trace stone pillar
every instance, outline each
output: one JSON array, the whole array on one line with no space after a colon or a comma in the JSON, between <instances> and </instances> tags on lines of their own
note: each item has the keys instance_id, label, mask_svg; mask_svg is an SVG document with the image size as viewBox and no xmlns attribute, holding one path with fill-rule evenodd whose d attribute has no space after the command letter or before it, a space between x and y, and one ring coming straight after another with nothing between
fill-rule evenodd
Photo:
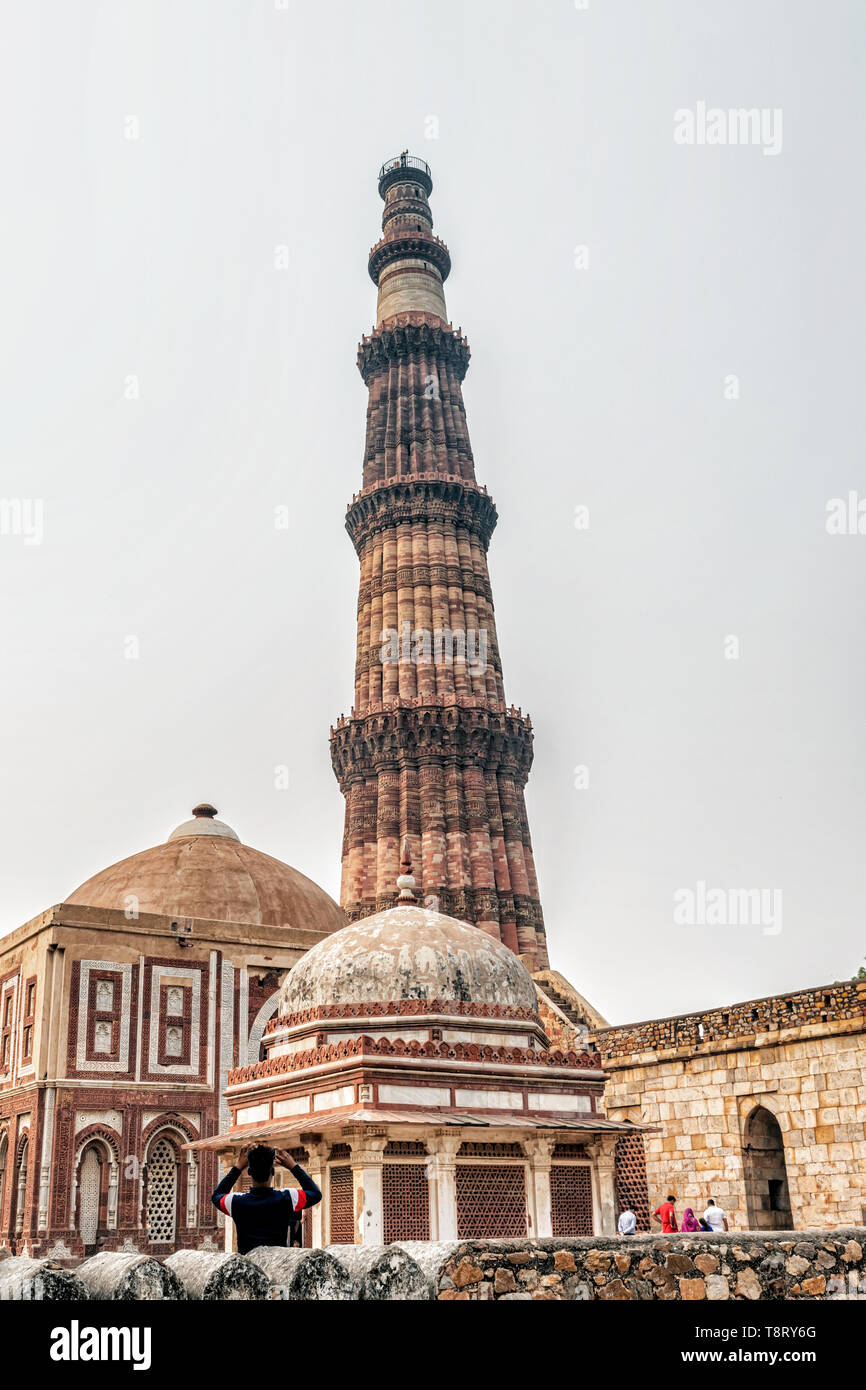
<instances>
[{"instance_id":1,"label":"stone pillar","mask_svg":"<svg viewBox=\"0 0 866 1390\"><path fill-rule=\"evenodd\" d=\"M538 1135L523 1141L524 1148L530 1159L530 1167L532 1178L532 1188L531 1197L534 1228L532 1234L536 1237L552 1237L552 1212L550 1179L552 1154L554 1145L553 1139L545 1136Z\"/></svg>"},{"instance_id":2,"label":"stone pillar","mask_svg":"<svg viewBox=\"0 0 866 1390\"><path fill-rule=\"evenodd\" d=\"M223 1233L224 1237L223 1244L226 1253L231 1254L236 1250L236 1231L235 1224L230 1217L225 1217L220 1213L217 1220L223 1222ZM221 1179L225 1176L236 1161L237 1154L220 1155L222 1167Z\"/></svg>"},{"instance_id":3,"label":"stone pillar","mask_svg":"<svg viewBox=\"0 0 866 1390\"><path fill-rule=\"evenodd\" d=\"M326 1243L324 1225L324 1212L326 1189L326 1163L330 1145L321 1142L306 1145L309 1154L308 1169L309 1175L323 1193L323 1200L310 1209L304 1220L311 1222L311 1243L313 1248L322 1248Z\"/></svg>"},{"instance_id":4,"label":"stone pillar","mask_svg":"<svg viewBox=\"0 0 866 1390\"><path fill-rule=\"evenodd\" d=\"M49 1215L51 1167L56 1089L52 1084L44 1090L43 1130L41 1150L39 1200L38 1205L37 1228L40 1232L48 1229Z\"/></svg>"},{"instance_id":5,"label":"stone pillar","mask_svg":"<svg viewBox=\"0 0 866 1390\"><path fill-rule=\"evenodd\" d=\"M617 1209L614 1155L618 1136L614 1134L600 1136L592 1143L587 1145L587 1150L593 1160L597 1182L599 1205L599 1215L601 1227L599 1234L609 1236L615 1235L617 1231Z\"/></svg>"},{"instance_id":6,"label":"stone pillar","mask_svg":"<svg viewBox=\"0 0 866 1390\"><path fill-rule=\"evenodd\" d=\"M15 1172L15 1208L16 1212L14 1234L20 1237L24 1229L26 1212L28 1181L28 1166L30 1154L30 1145L29 1139L22 1152L21 1159Z\"/></svg>"},{"instance_id":7,"label":"stone pillar","mask_svg":"<svg viewBox=\"0 0 866 1390\"><path fill-rule=\"evenodd\" d=\"M383 1153L387 1142L387 1135L365 1134L350 1139L355 1228L358 1238L357 1243L365 1245L382 1245L384 1241L382 1182Z\"/></svg>"},{"instance_id":8,"label":"stone pillar","mask_svg":"<svg viewBox=\"0 0 866 1390\"><path fill-rule=\"evenodd\" d=\"M198 1226L198 1163L196 1154L192 1152L187 1152L187 1176L186 1215L185 1224L187 1228Z\"/></svg>"},{"instance_id":9,"label":"stone pillar","mask_svg":"<svg viewBox=\"0 0 866 1390\"><path fill-rule=\"evenodd\" d=\"M435 1238L440 1241L457 1241L456 1166L456 1156L462 1142L462 1135L449 1132L444 1134L435 1133L427 1143L431 1161L428 1166L428 1182L431 1195L431 1236L435 1190L435 1204L437 1233Z\"/></svg>"},{"instance_id":10,"label":"stone pillar","mask_svg":"<svg viewBox=\"0 0 866 1390\"><path fill-rule=\"evenodd\" d=\"M109 1174L107 1200L107 1228L114 1231L117 1226L118 1186L119 1172L119 1166L112 1155L109 1162Z\"/></svg>"},{"instance_id":11,"label":"stone pillar","mask_svg":"<svg viewBox=\"0 0 866 1390\"><path fill-rule=\"evenodd\" d=\"M429 1154L424 1166L427 1179L428 1191L430 1242L439 1242L438 1187L438 1162L436 1157Z\"/></svg>"}]
</instances>

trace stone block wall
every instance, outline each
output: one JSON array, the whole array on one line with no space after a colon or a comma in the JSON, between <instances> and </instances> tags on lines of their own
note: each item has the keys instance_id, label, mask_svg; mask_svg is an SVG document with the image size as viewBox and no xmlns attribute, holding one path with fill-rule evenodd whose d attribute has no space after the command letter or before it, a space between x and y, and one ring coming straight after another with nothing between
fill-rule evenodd
<instances>
[{"instance_id":1,"label":"stone block wall","mask_svg":"<svg viewBox=\"0 0 866 1390\"><path fill-rule=\"evenodd\" d=\"M732 1228L785 1223L797 1229L856 1225L866 1220L866 983L854 981L693 1015L601 1030L592 1036L609 1078L604 1095L607 1116L655 1127L644 1136L651 1211L669 1191L677 1194L680 1215L686 1205L701 1213L710 1196L727 1210ZM766 1161L766 1135L776 1124L780 1133L777 1159ZM774 1177L782 1210L774 1213L764 1173Z\"/></svg>"}]
</instances>

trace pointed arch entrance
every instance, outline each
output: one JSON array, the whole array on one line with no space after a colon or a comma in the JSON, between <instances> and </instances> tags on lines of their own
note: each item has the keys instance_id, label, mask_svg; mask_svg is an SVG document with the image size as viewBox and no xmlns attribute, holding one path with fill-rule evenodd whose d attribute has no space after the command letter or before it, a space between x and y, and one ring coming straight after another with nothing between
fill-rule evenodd
<instances>
[{"instance_id":1,"label":"pointed arch entrance","mask_svg":"<svg viewBox=\"0 0 866 1390\"><path fill-rule=\"evenodd\" d=\"M174 1244L177 1225L178 1183L178 1154L172 1142L163 1134L151 1146L148 1158L147 1175L146 1220L149 1243L169 1245Z\"/></svg>"},{"instance_id":2,"label":"pointed arch entrance","mask_svg":"<svg viewBox=\"0 0 866 1390\"><path fill-rule=\"evenodd\" d=\"M788 1185L782 1132L775 1116L763 1106L757 1106L746 1120L744 1140L744 1170L748 1215L750 1230L793 1229L793 1222Z\"/></svg>"}]
</instances>

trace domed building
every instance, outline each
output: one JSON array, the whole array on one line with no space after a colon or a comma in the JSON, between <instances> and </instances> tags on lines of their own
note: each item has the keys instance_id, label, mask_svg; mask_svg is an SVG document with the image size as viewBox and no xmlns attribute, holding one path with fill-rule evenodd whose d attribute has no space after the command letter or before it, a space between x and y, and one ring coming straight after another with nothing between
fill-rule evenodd
<instances>
[{"instance_id":1,"label":"domed building","mask_svg":"<svg viewBox=\"0 0 866 1390\"><path fill-rule=\"evenodd\" d=\"M140 852L109 867L87 880L66 899L66 905L168 916L176 918L200 918L265 926L331 932L345 925L344 914L334 901L310 879L281 861L241 843L236 831L216 818L216 809L206 804L195 807L191 819L175 828L164 843Z\"/></svg>"},{"instance_id":2,"label":"domed building","mask_svg":"<svg viewBox=\"0 0 866 1390\"><path fill-rule=\"evenodd\" d=\"M183 1148L228 1126L231 1116L222 1096L231 1069L258 1061L265 1027L278 1010L280 983L306 952L346 925L344 913L323 890L291 866L244 844L210 805L202 804L161 843L98 872L52 908L2 939L0 955L0 1247L65 1258L118 1247L168 1254L179 1245L214 1248L223 1237L209 1196L217 1180L217 1160Z\"/></svg>"},{"instance_id":3,"label":"domed building","mask_svg":"<svg viewBox=\"0 0 866 1390\"><path fill-rule=\"evenodd\" d=\"M404 861L398 904L325 937L292 969L281 988L277 1016L269 1021L263 1039L265 1057L230 1072L226 1093L233 1124L223 1134L191 1144L191 1151L234 1155L242 1144L256 1139L296 1151L324 1192L323 1204L312 1209L306 1238L313 1244L614 1232L615 1224L615 1151L618 1140L638 1136L635 1126L607 1121L601 1104L605 1077L596 1053L552 1048L540 1018L537 986L520 958L492 935L418 904L410 868Z\"/></svg>"}]
</instances>

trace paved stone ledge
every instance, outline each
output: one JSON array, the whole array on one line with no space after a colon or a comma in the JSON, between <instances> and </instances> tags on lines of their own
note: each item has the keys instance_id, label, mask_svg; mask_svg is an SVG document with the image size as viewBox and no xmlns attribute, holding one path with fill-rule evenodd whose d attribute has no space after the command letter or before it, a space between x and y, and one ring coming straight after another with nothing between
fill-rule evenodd
<instances>
[{"instance_id":1,"label":"paved stone ledge","mask_svg":"<svg viewBox=\"0 0 866 1390\"><path fill-rule=\"evenodd\" d=\"M407 1242L386 1247L331 1246L324 1250L260 1250L252 1257L181 1250L163 1262L140 1256L99 1255L70 1269L50 1261L11 1256L0 1264L0 1300L147 1299L225 1301L595 1301L750 1301L866 1299L866 1227L763 1234L742 1232L697 1236L516 1240L480 1240L445 1243Z\"/></svg>"}]
</instances>

